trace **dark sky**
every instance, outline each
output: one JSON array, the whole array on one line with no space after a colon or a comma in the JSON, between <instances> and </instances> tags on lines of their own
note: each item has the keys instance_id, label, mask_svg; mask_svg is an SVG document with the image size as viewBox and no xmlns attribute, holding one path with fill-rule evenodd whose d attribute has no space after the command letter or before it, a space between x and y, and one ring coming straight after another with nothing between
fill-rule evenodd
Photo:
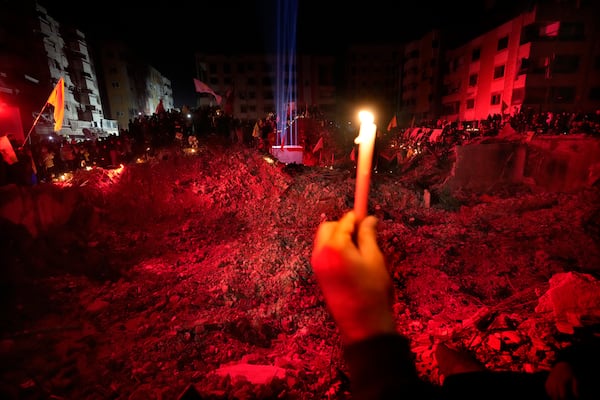
<instances>
[{"instance_id":1,"label":"dark sky","mask_svg":"<svg viewBox=\"0 0 600 400\"><path fill-rule=\"evenodd\" d=\"M294 21L294 13L281 11L276 5L278 0L251 1L197 0L191 2L179 0L162 0L156 4L134 0L102 0L97 7L62 1L46 2L45 6L54 18L61 22L73 23L90 38L117 38L126 41L164 75L172 81L176 108L193 101L194 52L203 50L233 53L243 51L261 51L274 47L274 33L281 31L277 16L283 15L285 21ZM441 26L450 27L457 34L468 32L501 17L503 11L526 0L475 0L457 1L425 0L393 1L371 0L357 4L348 1L314 0L297 0L296 36L298 50L316 51L334 54L342 50L344 45L350 43L404 42L415 39L432 28Z\"/></svg>"}]
</instances>

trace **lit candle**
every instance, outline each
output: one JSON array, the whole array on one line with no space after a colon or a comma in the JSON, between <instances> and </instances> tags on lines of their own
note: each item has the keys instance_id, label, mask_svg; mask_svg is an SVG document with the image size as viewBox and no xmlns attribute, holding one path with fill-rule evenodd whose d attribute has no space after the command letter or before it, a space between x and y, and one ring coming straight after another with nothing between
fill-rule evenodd
<instances>
[{"instance_id":1,"label":"lit candle","mask_svg":"<svg viewBox=\"0 0 600 400\"><path fill-rule=\"evenodd\" d=\"M357 223L361 222L367 215L367 207L370 181L372 161L375 137L376 133L376 126L373 122L374 118L372 113L365 111L360 111L359 116L361 123L358 137L355 139L355 143L358 144L358 156L356 182L354 208L356 220Z\"/></svg>"}]
</instances>

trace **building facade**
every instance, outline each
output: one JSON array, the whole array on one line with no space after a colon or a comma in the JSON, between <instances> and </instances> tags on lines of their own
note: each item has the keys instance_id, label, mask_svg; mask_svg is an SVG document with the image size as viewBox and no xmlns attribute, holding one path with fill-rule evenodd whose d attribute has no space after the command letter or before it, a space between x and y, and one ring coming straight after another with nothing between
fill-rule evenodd
<instances>
[{"instance_id":1,"label":"building facade","mask_svg":"<svg viewBox=\"0 0 600 400\"><path fill-rule=\"evenodd\" d=\"M546 2L541 1L531 9L524 12L507 22L460 46L446 51L443 84L441 118L447 120L473 121L486 119L489 115L514 113L518 111L539 112L588 112L600 109L600 50L597 44L600 39L600 31L597 27L598 3L581 1Z\"/></svg>"},{"instance_id":2,"label":"building facade","mask_svg":"<svg viewBox=\"0 0 600 400\"><path fill-rule=\"evenodd\" d=\"M0 32L0 40L3 50L0 68L5 88L3 92L7 94L5 101L19 108L26 136L30 138L30 133L45 135L53 132L52 117L51 110L46 105L46 101L60 78L65 78L65 102L63 128L57 133L63 136L84 138L87 132L102 135L118 133L116 121L105 118L99 92L95 67L88 50L88 45L84 33L70 27L63 26L48 14L46 9L38 3L30 1L21 2L4 2L0 13L3 27Z\"/></svg>"},{"instance_id":3,"label":"building facade","mask_svg":"<svg viewBox=\"0 0 600 400\"><path fill-rule=\"evenodd\" d=\"M355 120L359 109L364 107L372 109L377 118L379 124L387 123L391 116L397 114L399 110L399 97L400 93L403 51L403 45L399 44L369 45L365 44L358 44L349 47L346 52L343 64L344 68L343 80L339 106L340 114Z\"/></svg>"},{"instance_id":4,"label":"building facade","mask_svg":"<svg viewBox=\"0 0 600 400\"><path fill-rule=\"evenodd\" d=\"M398 115L398 123L403 126L408 126L415 121L429 120L437 118L441 109L441 76L443 56L443 51L440 30L433 30L419 39L407 43L404 48L401 82L401 100Z\"/></svg>"},{"instance_id":5,"label":"building facade","mask_svg":"<svg viewBox=\"0 0 600 400\"><path fill-rule=\"evenodd\" d=\"M21 2L2 2L0 9L0 46L3 50L0 54L0 102L20 111L22 129L26 137L31 127L33 134L46 135L53 133L52 110L45 103L59 79L63 76L65 83L65 103L63 128L56 134L81 139L88 137L103 137L113 134L118 135L121 129L127 129L129 120L141 115L152 115L161 100L166 111L172 109L174 104L171 81L154 68L131 52L122 42L97 43L90 46L83 31L64 25L51 16L44 7L35 1L25 0Z\"/></svg>"},{"instance_id":6,"label":"building facade","mask_svg":"<svg viewBox=\"0 0 600 400\"><path fill-rule=\"evenodd\" d=\"M223 104L219 104L215 96L209 93L198 93L197 107L227 105L235 117L244 120L257 120L277 111L282 106L277 103L281 96L278 91L290 93L290 98L286 97L286 102L291 99L296 113L303 113L309 110L317 110L325 115L334 114L336 103L336 91L334 67L334 56L297 55L290 66L287 62L282 64L281 59L274 54L247 54L235 55L196 53L196 78L207 85L216 94L221 97Z\"/></svg>"},{"instance_id":7,"label":"building facade","mask_svg":"<svg viewBox=\"0 0 600 400\"><path fill-rule=\"evenodd\" d=\"M119 129L127 129L130 120L143 116L152 115L162 99L164 109L168 111L174 108L174 102L171 81L154 68L139 58L123 41L104 41L98 44L98 52L97 56L99 67L101 71L101 91L108 115L118 121Z\"/></svg>"}]
</instances>

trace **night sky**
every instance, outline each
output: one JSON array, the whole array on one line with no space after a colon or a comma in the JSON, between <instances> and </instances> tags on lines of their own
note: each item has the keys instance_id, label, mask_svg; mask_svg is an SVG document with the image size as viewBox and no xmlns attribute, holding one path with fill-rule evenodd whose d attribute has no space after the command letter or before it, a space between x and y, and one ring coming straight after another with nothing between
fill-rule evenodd
<instances>
[{"instance_id":1,"label":"night sky","mask_svg":"<svg viewBox=\"0 0 600 400\"><path fill-rule=\"evenodd\" d=\"M172 81L176 108L193 102L194 52L199 51L216 51L230 53L267 50L274 47L274 34L277 30L277 0L251 1L164 1L154 5L150 2L105 0L96 8L83 7L79 4L75 6L70 2L52 2L40 0L54 18L63 23L72 23L85 33L88 39L117 38L128 43L164 75ZM449 27L456 36L466 35L486 25L504 21L506 11L526 2L517 0L444 1L436 0L424 0L405 2L391 2L375 0L357 4L337 1L298 0L297 31L297 46L300 51L336 54L349 43L400 43L416 39L433 27Z\"/></svg>"}]
</instances>

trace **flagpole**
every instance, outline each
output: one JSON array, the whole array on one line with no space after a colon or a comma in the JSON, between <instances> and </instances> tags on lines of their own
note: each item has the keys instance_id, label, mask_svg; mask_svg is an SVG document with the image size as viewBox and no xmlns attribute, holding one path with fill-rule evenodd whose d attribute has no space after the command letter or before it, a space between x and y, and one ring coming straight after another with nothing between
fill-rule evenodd
<instances>
[{"instance_id":1,"label":"flagpole","mask_svg":"<svg viewBox=\"0 0 600 400\"><path fill-rule=\"evenodd\" d=\"M27 135L24 140L23 145L29 140L30 140L30 136L33 130L33 129L39 120L44 111L48 104L47 102L46 102L40 111L38 115L34 121Z\"/></svg>"}]
</instances>

